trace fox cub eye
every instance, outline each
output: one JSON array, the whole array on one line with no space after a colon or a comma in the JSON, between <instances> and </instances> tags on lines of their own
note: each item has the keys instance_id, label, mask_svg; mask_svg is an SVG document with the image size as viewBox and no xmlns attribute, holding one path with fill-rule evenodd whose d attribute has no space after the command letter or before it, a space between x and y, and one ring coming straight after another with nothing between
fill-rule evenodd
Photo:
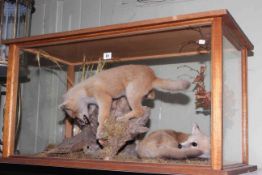
<instances>
[{"instance_id":1,"label":"fox cub eye","mask_svg":"<svg viewBox=\"0 0 262 175\"><path fill-rule=\"evenodd\" d=\"M193 147L197 147L195 146L199 145L195 142L193 142L191 143Z\"/></svg>"},{"instance_id":2,"label":"fox cub eye","mask_svg":"<svg viewBox=\"0 0 262 175\"><path fill-rule=\"evenodd\" d=\"M182 145L180 144L178 144L178 148L181 149L182 149Z\"/></svg>"}]
</instances>

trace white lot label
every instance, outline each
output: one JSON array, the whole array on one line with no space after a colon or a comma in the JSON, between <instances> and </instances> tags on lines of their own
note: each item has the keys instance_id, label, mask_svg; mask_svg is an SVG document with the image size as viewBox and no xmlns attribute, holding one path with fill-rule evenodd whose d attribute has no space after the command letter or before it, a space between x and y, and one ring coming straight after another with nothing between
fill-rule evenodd
<instances>
[{"instance_id":1,"label":"white lot label","mask_svg":"<svg viewBox=\"0 0 262 175\"><path fill-rule=\"evenodd\" d=\"M203 45L207 44L206 43L206 40L202 39L199 39L198 42L198 44Z\"/></svg>"},{"instance_id":2,"label":"white lot label","mask_svg":"<svg viewBox=\"0 0 262 175\"><path fill-rule=\"evenodd\" d=\"M103 58L104 60L111 59L112 59L112 52L106 52L103 54Z\"/></svg>"}]
</instances>

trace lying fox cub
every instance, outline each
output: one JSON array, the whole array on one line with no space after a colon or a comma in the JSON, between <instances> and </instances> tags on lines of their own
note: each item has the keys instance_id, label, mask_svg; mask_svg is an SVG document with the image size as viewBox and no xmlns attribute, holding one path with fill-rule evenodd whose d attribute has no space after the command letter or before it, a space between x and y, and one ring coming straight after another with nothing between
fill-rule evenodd
<instances>
[{"instance_id":1,"label":"lying fox cub","mask_svg":"<svg viewBox=\"0 0 262 175\"><path fill-rule=\"evenodd\" d=\"M97 104L99 108L98 117L98 121L99 125L97 131L97 139L100 139L104 137L103 129L103 125L107 118L109 117L112 100L113 98L117 98L125 95L126 96L132 111L124 115L121 120L127 121L128 120L135 117L139 117L143 116L144 112L141 104L142 100L145 96L150 96L153 89L158 89L163 91L174 92L181 90L187 89L190 85L189 81L182 80L172 81L174 80L161 79L156 76L151 68L147 66L143 65L125 65L102 71L99 73L87 79L76 85L67 92L64 96L64 102L60 106L67 114L73 118L76 118L79 123L86 124L88 121L88 109L87 107L89 103Z\"/></svg>"},{"instance_id":2,"label":"lying fox cub","mask_svg":"<svg viewBox=\"0 0 262 175\"><path fill-rule=\"evenodd\" d=\"M159 158L176 159L180 159L196 157L210 158L210 142L208 137L200 131L198 124L194 124L192 130L192 134L188 134L180 132L177 132L173 130L160 130L152 132L141 141L138 141L136 147L136 152L140 158Z\"/></svg>"}]
</instances>

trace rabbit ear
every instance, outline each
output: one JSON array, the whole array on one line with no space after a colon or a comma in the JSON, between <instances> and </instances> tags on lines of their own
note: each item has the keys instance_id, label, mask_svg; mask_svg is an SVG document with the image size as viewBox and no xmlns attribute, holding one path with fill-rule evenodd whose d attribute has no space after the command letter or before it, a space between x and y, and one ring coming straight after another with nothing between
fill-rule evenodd
<instances>
[{"instance_id":1,"label":"rabbit ear","mask_svg":"<svg viewBox=\"0 0 262 175\"><path fill-rule=\"evenodd\" d=\"M192 135L194 135L200 133L200 129L197 123L194 123L192 129Z\"/></svg>"}]
</instances>

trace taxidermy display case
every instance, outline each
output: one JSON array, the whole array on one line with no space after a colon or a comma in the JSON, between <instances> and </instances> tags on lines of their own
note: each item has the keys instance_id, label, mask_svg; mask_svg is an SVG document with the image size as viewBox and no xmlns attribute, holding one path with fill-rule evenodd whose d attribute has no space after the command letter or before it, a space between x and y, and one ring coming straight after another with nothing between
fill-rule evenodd
<instances>
[{"instance_id":1,"label":"taxidermy display case","mask_svg":"<svg viewBox=\"0 0 262 175\"><path fill-rule=\"evenodd\" d=\"M179 174L238 174L251 171L255 171L257 167L248 164L247 56L252 56L253 46L227 10L213 11L106 26L2 41L9 46L7 93L3 138L3 154L0 162L5 163L117 171L148 173Z\"/></svg>"}]
</instances>

